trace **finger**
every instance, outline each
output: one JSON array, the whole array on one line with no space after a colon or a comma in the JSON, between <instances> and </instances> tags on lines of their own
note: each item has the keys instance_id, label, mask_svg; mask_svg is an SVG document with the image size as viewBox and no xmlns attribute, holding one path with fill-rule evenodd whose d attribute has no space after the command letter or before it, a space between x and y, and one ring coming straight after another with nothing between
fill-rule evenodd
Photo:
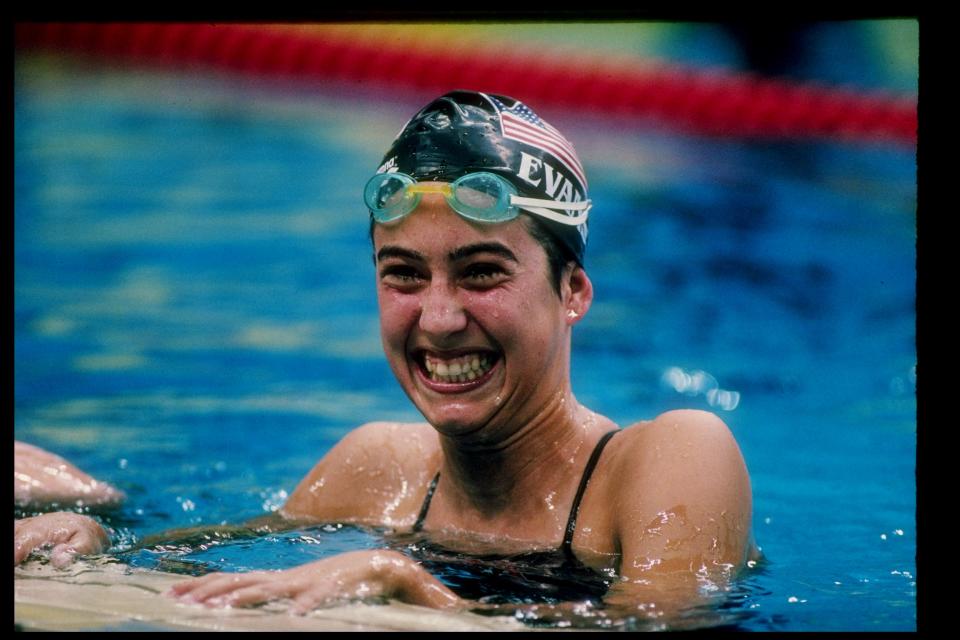
<instances>
[{"instance_id":1,"label":"finger","mask_svg":"<svg viewBox=\"0 0 960 640\"><path fill-rule=\"evenodd\" d=\"M75 561L77 554L77 549L68 543L62 543L55 546L51 553L50 561L56 568L61 569L65 568Z\"/></svg>"},{"instance_id":2,"label":"finger","mask_svg":"<svg viewBox=\"0 0 960 640\"><path fill-rule=\"evenodd\" d=\"M304 615L318 608L324 602L329 601L329 598L323 598L319 597L315 590L310 590L302 593L294 598L290 608L290 613L300 616Z\"/></svg>"},{"instance_id":3,"label":"finger","mask_svg":"<svg viewBox=\"0 0 960 640\"><path fill-rule=\"evenodd\" d=\"M189 590L180 590L180 599L195 602L204 602L212 598L218 597L235 590L256 584L263 580L263 574L259 572L251 572L242 574L220 573L196 579Z\"/></svg>"},{"instance_id":4,"label":"finger","mask_svg":"<svg viewBox=\"0 0 960 640\"><path fill-rule=\"evenodd\" d=\"M99 536L99 532L90 532L82 530L78 530L73 532L66 542L74 548L78 553L87 554L97 554L102 552L104 548L104 542Z\"/></svg>"},{"instance_id":5,"label":"finger","mask_svg":"<svg viewBox=\"0 0 960 640\"><path fill-rule=\"evenodd\" d=\"M221 572L217 572L202 576L188 579L174 584L164 593L169 596L186 600L194 601L194 593L200 589L208 586L212 583L221 581L225 577L233 574L225 574Z\"/></svg>"},{"instance_id":6,"label":"finger","mask_svg":"<svg viewBox=\"0 0 960 640\"><path fill-rule=\"evenodd\" d=\"M26 532L14 538L14 567L22 562L43 542L42 538L30 532Z\"/></svg>"},{"instance_id":7,"label":"finger","mask_svg":"<svg viewBox=\"0 0 960 640\"><path fill-rule=\"evenodd\" d=\"M175 583L167 590L166 594L175 597L183 596L188 594L202 586L209 583L213 580L219 579L222 575L218 572L199 577L192 578Z\"/></svg>"},{"instance_id":8,"label":"finger","mask_svg":"<svg viewBox=\"0 0 960 640\"><path fill-rule=\"evenodd\" d=\"M36 546L36 545L29 542L23 542L19 543L15 541L14 544L14 565L15 567L22 563L32 552Z\"/></svg>"},{"instance_id":9,"label":"finger","mask_svg":"<svg viewBox=\"0 0 960 640\"><path fill-rule=\"evenodd\" d=\"M193 580L192 580L175 583L164 592L164 595L175 597L181 596L187 593L196 586Z\"/></svg>"},{"instance_id":10,"label":"finger","mask_svg":"<svg viewBox=\"0 0 960 640\"><path fill-rule=\"evenodd\" d=\"M222 579L224 574L218 572L176 583L170 587L167 593L172 596L188 600L194 600L194 593L205 586Z\"/></svg>"},{"instance_id":11,"label":"finger","mask_svg":"<svg viewBox=\"0 0 960 640\"><path fill-rule=\"evenodd\" d=\"M281 583L273 582L261 582L248 586L242 587L230 592L207 601L208 605L221 607L225 606L236 607L244 607L268 602L288 596L289 587Z\"/></svg>"},{"instance_id":12,"label":"finger","mask_svg":"<svg viewBox=\"0 0 960 640\"><path fill-rule=\"evenodd\" d=\"M14 536L17 536L23 528L27 527L33 519L32 517L28 517L14 521Z\"/></svg>"}]
</instances>

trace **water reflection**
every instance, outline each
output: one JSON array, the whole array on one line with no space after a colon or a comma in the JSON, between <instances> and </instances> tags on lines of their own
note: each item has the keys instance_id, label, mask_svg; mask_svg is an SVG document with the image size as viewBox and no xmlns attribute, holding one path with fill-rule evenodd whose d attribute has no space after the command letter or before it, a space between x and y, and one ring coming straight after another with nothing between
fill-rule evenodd
<instances>
[{"instance_id":1,"label":"water reflection","mask_svg":"<svg viewBox=\"0 0 960 640\"><path fill-rule=\"evenodd\" d=\"M701 370L687 371L679 367L670 367L664 371L661 377L663 384L679 393L689 396L703 395L709 405L725 411L734 411L740 403L740 393L737 391L722 389L715 378L710 374Z\"/></svg>"}]
</instances>

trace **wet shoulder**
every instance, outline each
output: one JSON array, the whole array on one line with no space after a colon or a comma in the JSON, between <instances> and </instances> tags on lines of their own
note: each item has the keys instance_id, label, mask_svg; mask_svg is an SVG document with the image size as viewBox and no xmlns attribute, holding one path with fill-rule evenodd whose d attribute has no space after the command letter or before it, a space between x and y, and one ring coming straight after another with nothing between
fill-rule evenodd
<instances>
[{"instance_id":1,"label":"wet shoulder","mask_svg":"<svg viewBox=\"0 0 960 640\"><path fill-rule=\"evenodd\" d=\"M751 548L752 501L749 475L738 445L727 425L717 416L709 412L686 410L667 412L648 422L637 423L624 430L610 477L618 477L607 495L618 508L610 517L610 533L622 555L624 571L643 566L644 558L657 558L686 565L693 559L709 558L716 562L741 566Z\"/></svg>"},{"instance_id":2,"label":"wet shoulder","mask_svg":"<svg viewBox=\"0 0 960 640\"><path fill-rule=\"evenodd\" d=\"M621 440L612 453L606 475L608 504L617 504L616 512L610 515L611 532L625 554L632 548L635 552L650 540L643 533L664 520L665 515L675 514L695 531L722 521L730 523L731 534L723 547L734 558L741 557L750 525L752 506L750 483L743 457L731 431L719 417L709 412L690 410L668 411L651 421L640 422L625 428L616 440Z\"/></svg>"},{"instance_id":3,"label":"wet shoulder","mask_svg":"<svg viewBox=\"0 0 960 640\"><path fill-rule=\"evenodd\" d=\"M299 484L284 507L284 514L289 518L357 523L375 526L404 526L414 521L429 482L439 466L440 447L436 432L426 423L372 422L363 425L346 434L315 466Z\"/></svg>"},{"instance_id":4,"label":"wet shoulder","mask_svg":"<svg viewBox=\"0 0 960 640\"><path fill-rule=\"evenodd\" d=\"M655 484L662 485L664 478L690 474L705 464L708 468L716 470L717 465L741 461L737 444L728 426L716 414L698 410L673 410L661 414L652 420L638 422L624 428L613 440L608 462L608 472L619 481L617 487L629 490L650 489L646 484L661 479Z\"/></svg>"},{"instance_id":5,"label":"wet shoulder","mask_svg":"<svg viewBox=\"0 0 960 640\"><path fill-rule=\"evenodd\" d=\"M338 453L347 455L364 456L374 462L407 465L418 467L429 457L439 455L440 451L439 439L435 429L426 423L375 422L371 422L358 427L345 436L334 449L342 449Z\"/></svg>"},{"instance_id":6,"label":"wet shoulder","mask_svg":"<svg viewBox=\"0 0 960 640\"><path fill-rule=\"evenodd\" d=\"M652 420L640 421L620 429L607 446L596 468L591 484L596 497L585 496L591 500L585 505L593 518L614 528L615 512L609 505L658 505L663 499L690 499L697 483L690 483L691 477L705 474L720 475L741 474L742 462L738 448L728 427L720 418L709 412L694 410L676 410L663 413ZM668 497L665 493L676 494Z\"/></svg>"},{"instance_id":7,"label":"wet shoulder","mask_svg":"<svg viewBox=\"0 0 960 640\"><path fill-rule=\"evenodd\" d=\"M637 453L636 449L654 447L652 453L656 453L658 446L662 457L663 453L674 454L693 453L693 450L717 444L723 441L732 440L732 435L726 424L716 415L706 411L687 409L669 411L661 414L652 420L640 421L622 429L622 434L618 437L620 441L618 449L625 452Z\"/></svg>"}]
</instances>

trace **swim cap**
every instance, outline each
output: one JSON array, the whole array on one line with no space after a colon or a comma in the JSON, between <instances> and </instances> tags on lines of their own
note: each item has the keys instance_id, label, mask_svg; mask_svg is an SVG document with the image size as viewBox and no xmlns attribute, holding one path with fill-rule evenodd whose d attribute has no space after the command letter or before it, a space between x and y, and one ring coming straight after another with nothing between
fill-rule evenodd
<instances>
[{"instance_id":1,"label":"swim cap","mask_svg":"<svg viewBox=\"0 0 960 640\"><path fill-rule=\"evenodd\" d=\"M420 110L402 129L383 158L377 173L398 172L407 174L419 181L451 182L466 174L479 171L496 173L514 185L521 196L565 202L579 202L587 199L587 180L573 146L554 128L540 118L527 105L506 96L459 90L442 95ZM582 267L588 231L586 222L576 226L560 224L541 218L542 222L572 253Z\"/></svg>"}]
</instances>

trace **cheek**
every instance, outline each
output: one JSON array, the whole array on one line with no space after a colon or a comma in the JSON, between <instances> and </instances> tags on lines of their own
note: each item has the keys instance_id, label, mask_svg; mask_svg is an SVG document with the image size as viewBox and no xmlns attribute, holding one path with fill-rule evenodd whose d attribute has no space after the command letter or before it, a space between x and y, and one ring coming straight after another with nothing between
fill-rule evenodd
<instances>
[{"instance_id":1,"label":"cheek","mask_svg":"<svg viewBox=\"0 0 960 640\"><path fill-rule=\"evenodd\" d=\"M551 348L550 337L557 332L555 320L559 303L551 289L549 297L539 290L519 290L511 291L495 290L470 297L467 303L469 312L486 330L495 335L502 346L507 347L515 343L526 348L538 349Z\"/></svg>"},{"instance_id":2,"label":"cheek","mask_svg":"<svg viewBox=\"0 0 960 640\"><path fill-rule=\"evenodd\" d=\"M513 298L501 289L496 289L489 291L468 293L463 299L465 310L473 317L484 324L491 320L500 320L511 315L512 307L516 304Z\"/></svg>"},{"instance_id":3,"label":"cheek","mask_svg":"<svg viewBox=\"0 0 960 640\"><path fill-rule=\"evenodd\" d=\"M387 289L380 289L378 293L378 299L381 334L385 345L393 344L402 346L406 340L406 336L410 329L416 322L419 312L419 301L416 296L406 295Z\"/></svg>"}]
</instances>

